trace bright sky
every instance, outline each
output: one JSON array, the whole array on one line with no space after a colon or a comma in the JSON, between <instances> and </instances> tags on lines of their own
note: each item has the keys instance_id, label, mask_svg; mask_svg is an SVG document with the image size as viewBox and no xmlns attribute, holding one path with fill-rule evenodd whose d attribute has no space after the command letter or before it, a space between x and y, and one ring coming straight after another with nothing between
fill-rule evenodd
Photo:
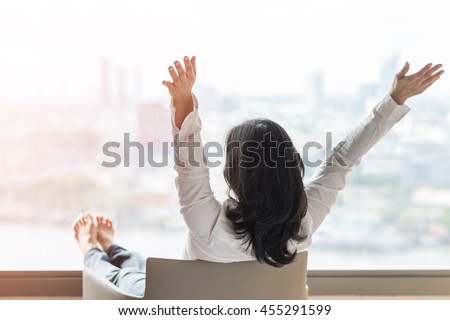
<instances>
[{"instance_id":1,"label":"bright sky","mask_svg":"<svg viewBox=\"0 0 450 320\"><path fill-rule=\"evenodd\" d=\"M315 71L323 71L328 93L354 93L360 84L375 80L379 77L381 62L398 53L400 61L409 60L414 70L429 62L440 62L447 66L450 54L448 6L445 0L409 1L375 0L371 1L301 0L219 0L215 1L195 0L170 0L158 1L140 0L118 1L111 0L65 1L51 0L29 1L2 1L0 5L0 103L20 97L51 97L60 94L62 85L74 95L90 92L94 95L98 91L99 62L102 57L108 57L114 67L131 71L137 66L142 66L145 79L145 90L149 96L159 96L167 94L160 82L168 77L166 70L168 64L186 54L198 55L199 81L217 88L222 93L255 94L262 93L304 93L308 76ZM450 81L445 78L433 89L434 93L446 93L450 87Z\"/></svg>"}]
</instances>

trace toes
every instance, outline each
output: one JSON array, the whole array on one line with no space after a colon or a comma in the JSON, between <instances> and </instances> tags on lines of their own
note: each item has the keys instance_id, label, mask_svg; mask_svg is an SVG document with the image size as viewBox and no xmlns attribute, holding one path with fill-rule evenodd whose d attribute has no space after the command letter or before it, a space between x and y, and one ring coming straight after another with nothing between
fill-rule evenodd
<instances>
[{"instance_id":1,"label":"toes","mask_svg":"<svg viewBox=\"0 0 450 320\"><path fill-rule=\"evenodd\" d=\"M112 220L109 218L105 218L105 224L108 228L112 228L112 224L113 224Z\"/></svg>"},{"instance_id":2,"label":"toes","mask_svg":"<svg viewBox=\"0 0 450 320\"><path fill-rule=\"evenodd\" d=\"M82 215L80 214L73 220L72 224L73 226L77 225L82 217Z\"/></svg>"},{"instance_id":3,"label":"toes","mask_svg":"<svg viewBox=\"0 0 450 320\"><path fill-rule=\"evenodd\" d=\"M93 222L93 217L91 213L87 213L85 216L86 221L89 222L93 223L94 221Z\"/></svg>"},{"instance_id":4,"label":"toes","mask_svg":"<svg viewBox=\"0 0 450 320\"><path fill-rule=\"evenodd\" d=\"M105 217L104 216L103 221L104 225L108 227L108 221L109 219Z\"/></svg>"},{"instance_id":5,"label":"toes","mask_svg":"<svg viewBox=\"0 0 450 320\"><path fill-rule=\"evenodd\" d=\"M104 225L105 225L105 217L102 215L98 215L96 218L97 223L99 226Z\"/></svg>"},{"instance_id":6,"label":"toes","mask_svg":"<svg viewBox=\"0 0 450 320\"><path fill-rule=\"evenodd\" d=\"M90 212L86 212L88 213L82 214L82 218L81 219L82 225L85 225L89 223L93 223L93 217L91 213Z\"/></svg>"},{"instance_id":7,"label":"toes","mask_svg":"<svg viewBox=\"0 0 450 320\"><path fill-rule=\"evenodd\" d=\"M84 215L80 214L73 220L72 227L76 230L80 229L79 228L83 223L83 216Z\"/></svg>"},{"instance_id":8,"label":"toes","mask_svg":"<svg viewBox=\"0 0 450 320\"><path fill-rule=\"evenodd\" d=\"M75 234L75 236L76 238L78 234L81 226L83 225L83 216L84 215L80 214L73 220L72 227Z\"/></svg>"},{"instance_id":9,"label":"toes","mask_svg":"<svg viewBox=\"0 0 450 320\"><path fill-rule=\"evenodd\" d=\"M76 239L79 233L79 227L80 226L76 225L73 227L73 232Z\"/></svg>"},{"instance_id":10,"label":"toes","mask_svg":"<svg viewBox=\"0 0 450 320\"><path fill-rule=\"evenodd\" d=\"M113 224L112 220L109 218L105 216L101 215L97 215L95 218L95 222L96 221L98 226L105 226L111 228Z\"/></svg>"}]
</instances>

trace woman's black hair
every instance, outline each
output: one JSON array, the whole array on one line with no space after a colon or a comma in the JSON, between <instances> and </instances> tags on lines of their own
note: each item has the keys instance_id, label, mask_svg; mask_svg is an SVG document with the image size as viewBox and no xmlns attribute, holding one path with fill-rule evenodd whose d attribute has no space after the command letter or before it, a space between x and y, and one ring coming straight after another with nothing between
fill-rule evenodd
<instances>
[{"instance_id":1,"label":"woman's black hair","mask_svg":"<svg viewBox=\"0 0 450 320\"><path fill-rule=\"evenodd\" d=\"M278 267L291 263L295 258L297 251L289 251L289 242L300 242L306 239L308 235L300 233L302 219L306 216L307 206L307 200L303 183L304 165L287 132L278 124L273 121L265 119L256 119L246 121L230 130L226 139L226 164L224 170L224 176L229 188L228 194L233 204L227 208L226 216L232 223L232 227L238 238L243 240L257 260Z\"/></svg>"}]
</instances>

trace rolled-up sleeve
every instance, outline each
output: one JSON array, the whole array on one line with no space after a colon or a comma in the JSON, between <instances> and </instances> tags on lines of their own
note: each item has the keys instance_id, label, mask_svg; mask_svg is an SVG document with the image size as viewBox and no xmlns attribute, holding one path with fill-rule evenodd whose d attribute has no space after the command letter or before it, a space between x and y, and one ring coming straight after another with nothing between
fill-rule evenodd
<instances>
[{"instance_id":1,"label":"rolled-up sleeve","mask_svg":"<svg viewBox=\"0 0 450 320\"><path fill-rule=\"evenodd\" d=\"M180 207L180 211L190 232L195 238L208 240L220 214L221 206L214 196L210 184L209 170L204 159L203 147L200 133L202 126L198 113L198 101L194 95L194 109L185 119L180 129L174 123L175 108L171 101L172 121L172 130L174 142L174 149L175 163L174 168L177 173L177 177L175 182L178 193Z\"/></svg>"}]
</instances>

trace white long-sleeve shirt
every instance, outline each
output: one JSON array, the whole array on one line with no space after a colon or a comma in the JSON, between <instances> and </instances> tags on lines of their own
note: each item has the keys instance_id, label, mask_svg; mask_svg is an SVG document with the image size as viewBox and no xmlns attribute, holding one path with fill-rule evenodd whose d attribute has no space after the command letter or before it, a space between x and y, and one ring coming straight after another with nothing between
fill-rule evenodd
<instances>
[{"instance_id":1,"label":"white long-sleeve shirt","mask_svg":"<svg viewBox=\"0 0 450 320\"><path fill-rule=\"evenodd\" d=\"M176 181L181 212L189 231L184 257L188 259L196 259L220 262L229 262L255 260L250 249L247 250L241 239L237 239L230 222L226 216L226 208L231 205L231 201L227 200L223 202L218 201L211 190L209 175L209 169L203 160L203 147L200 134L202 126L198 113L198 101L194 96L194 109L185 119L180 129L175 126L174 119L175 109L172 103L172 128L175 144L175 169L178 174ZM308 234L307 240L299 243L290 241L289 248L293 250L304 251L311 243L311 237L323 221L336 199L338 192L344 188L346 174L351 171L353 166L359 164L363 155L371 149L410 109L405 105L397 105L389 94L374 107L371 114L347 135L342 146L336 147L333 151L315 172L313 178L304 185L308 202L307 214L302 221L301 235ZM192 148L186 147L189 142L197 144Z\"/></svg>"}]
</instances>

